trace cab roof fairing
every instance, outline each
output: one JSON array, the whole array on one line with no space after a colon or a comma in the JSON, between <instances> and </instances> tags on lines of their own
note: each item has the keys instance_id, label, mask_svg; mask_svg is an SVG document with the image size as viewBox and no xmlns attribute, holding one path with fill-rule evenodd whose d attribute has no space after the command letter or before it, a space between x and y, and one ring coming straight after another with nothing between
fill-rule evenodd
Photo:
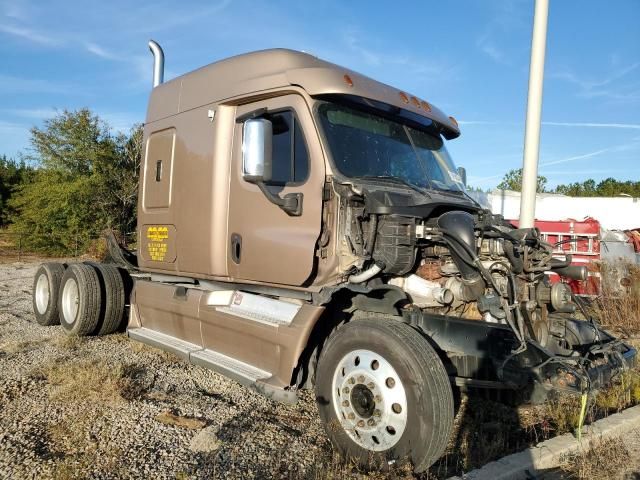
<instances>
[{"instance_id":1,"label":"cab roof fairing","mask_svg":"<svg viewBox=\"0 0 640 480\"><path fill-rule=\"evenodd\" d=\"M146 123L150 123L179 113L213 103L218 103L247 94L291 86L301 87L310 95L337 94L354 95L385 103L428 118L440 125L445 138L452 139L460 135L459 127L443 112L431 104L429 112L422 107L422 99L341 66L322 60L306 53L285 49L270 49L243 54L215 62L161 84L152 90L147 112ZM419 107L413 102L413 98L417 98ZM345 75L349 76L351 82L346 82Z\"/></svg>"}]
</instances>

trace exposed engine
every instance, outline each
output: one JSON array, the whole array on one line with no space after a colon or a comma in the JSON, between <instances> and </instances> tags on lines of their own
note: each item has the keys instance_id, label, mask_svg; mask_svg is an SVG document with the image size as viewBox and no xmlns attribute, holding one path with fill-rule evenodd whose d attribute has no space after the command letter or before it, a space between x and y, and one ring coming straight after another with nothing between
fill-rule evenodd
<instances>
[{"instance_id":1,"label":"exposed engine","mask_svg":"<svg viewBox=\"0 0 640 480\"><path fill-rule=\"evenodd\" d=\"M567 283L550 284L545 272L552 271L573 279L586 279L586 268L570 266L571 257L558 259L553 256L553 246L543 241L535 228L516 228L501 217L486 211L475 213L459 210L450 210L427 219L395 214L365 214L365 208L350 207L344 225L344 239L352 259L347 281L359 284L381 282L403 290L413 307L439 314L509 325L525 350L527 340L534 340L542 346L560 352L583 340L569 338L567 331L576 329L566 325L563 314L575 313L577 307Z\"/></svg>"}]
</instances>

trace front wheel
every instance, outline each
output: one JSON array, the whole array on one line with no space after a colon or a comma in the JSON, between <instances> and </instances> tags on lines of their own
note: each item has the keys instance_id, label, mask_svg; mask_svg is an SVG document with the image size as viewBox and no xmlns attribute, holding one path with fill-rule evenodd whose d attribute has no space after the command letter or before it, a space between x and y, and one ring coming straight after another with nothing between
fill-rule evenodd
<instances>
[{"instance_id":1,"label":"front wheel","mask_svg":"<svg viewBox=\"0 0 640 480\"><path fill-rule=\"evenodd\" d=\"M452 430L454 410L453 397L448 375L438 355L425 338L409 325L395 320L369 318L355 320L342 326L331 336L321 354L317 369L316 395L320 416L330 439L339 452L348 460L354 460L364 468L382 466L393 461L411 461L416 471L427 470L444 452Z\"/></svg>"}]
</instances>

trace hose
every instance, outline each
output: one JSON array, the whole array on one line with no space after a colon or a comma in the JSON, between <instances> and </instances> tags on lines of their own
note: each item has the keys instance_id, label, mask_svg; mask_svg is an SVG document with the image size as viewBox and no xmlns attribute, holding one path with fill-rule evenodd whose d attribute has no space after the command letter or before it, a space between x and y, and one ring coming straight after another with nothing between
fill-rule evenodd
<instances>
[{"instance_id":1,"label":"hose","mask_svg":"<svg viewBox=\"0 0 640 480\"><path fill-rule=\"evenodd\" d=\"M586 411L588 394L586 392L581 395L581 405L577 428L576 432L576 436L579 442L581 441L582 430L584 422L586 415Z\"/></svg>"},{"instance_id":2,"label":"hose","mask_svg":"<svg viewBox=\"0 0 640 480\"><path fill-rule=\"evenodd\" d=\"M349 283L362 283L370 279L381 272L385 267L382 262L377 262L367 269L357 274L351 275L348 279Z\"/></svg>"},{"instance_id":3,"label":"hose","mask_svg":"<svg viewBox=\"0 0 640 480\"><path fill-rule=\"evenodd\" d=\"M369 226L369 230L366 242L365 244L364 255L366 257L373 253L373 252L377 230L378 216L372 213L371 220Z\"/></svg>"}]
</instances>

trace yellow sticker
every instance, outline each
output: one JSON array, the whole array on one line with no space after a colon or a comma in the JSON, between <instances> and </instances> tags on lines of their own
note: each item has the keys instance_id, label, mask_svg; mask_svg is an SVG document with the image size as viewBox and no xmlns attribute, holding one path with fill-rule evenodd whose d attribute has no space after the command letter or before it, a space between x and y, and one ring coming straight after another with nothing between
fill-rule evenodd
<instances>
[{"instance_id":1,"label":"yellow sticker","mask_svg":"<svg viewBox=\"0 0 640 480\"><path fill-rule=\"evenodd\" d=\"M166 226L150 226L147 230L147 238L149 241L147 247L149 256L152 261L164 261L168 248L167 244L164 242L169 238L168 227Z\"/></svg>"}]
</instances>

